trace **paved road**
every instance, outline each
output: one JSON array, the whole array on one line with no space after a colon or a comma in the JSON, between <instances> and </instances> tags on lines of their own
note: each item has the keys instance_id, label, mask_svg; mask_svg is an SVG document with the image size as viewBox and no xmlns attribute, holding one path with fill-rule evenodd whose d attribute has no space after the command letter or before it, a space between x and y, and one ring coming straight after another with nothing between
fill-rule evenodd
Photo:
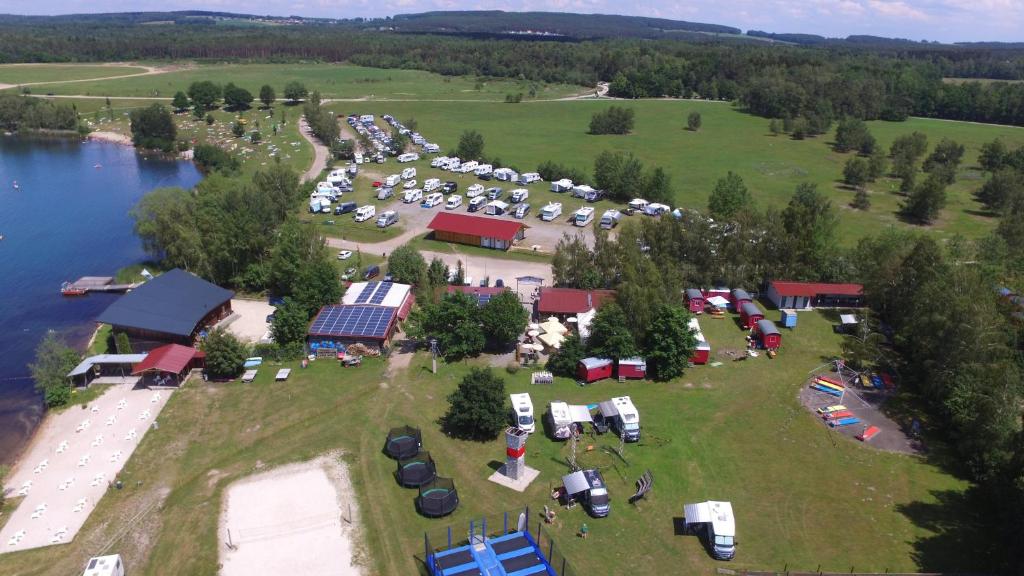
<instances>
[{"instance_id":1,"label":"paved road","mask_svg":"<svg viewBox=\"0 0 1024 576\"><path fill-rule=\"evenodd\" d=\"M302 137L310 143L314 150L314 159L312 165L302 176L302 182L308 182L317 179L322 172L326 168L329 155L329 149L314 136L313 136L304 116L299 118L299 130Z\"/></svg>"}]
</instances>

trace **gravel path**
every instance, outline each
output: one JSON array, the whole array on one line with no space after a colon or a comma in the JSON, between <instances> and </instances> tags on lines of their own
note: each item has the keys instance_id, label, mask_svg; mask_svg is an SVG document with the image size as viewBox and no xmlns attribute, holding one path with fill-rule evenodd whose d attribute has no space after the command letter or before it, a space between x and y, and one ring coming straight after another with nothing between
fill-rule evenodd
<instances>
[{"instance_id":1,"label":"gravel path","mask_svg":"<svg viewBox=\"0 0 1024 576\"><path fill-rule=\"evenodd\" d=\"M314 160L312 165L304 174L302 178L302 182L308 182L317 179L324 169L326 168L329 155L329 149L311 134L310 128L303 115L299 120L299 130L301 135L305 139L313 146L314 152Z\"/></svg>"}]
</instances>

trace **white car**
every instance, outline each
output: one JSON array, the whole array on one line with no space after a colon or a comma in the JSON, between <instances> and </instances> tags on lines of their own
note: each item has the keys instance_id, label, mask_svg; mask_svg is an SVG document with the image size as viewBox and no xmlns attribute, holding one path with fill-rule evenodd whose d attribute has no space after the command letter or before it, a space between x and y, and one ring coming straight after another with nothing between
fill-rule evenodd
<instances>
[{"instance_id":1,"label":"white car","mask_svg":"<svg viewBox=\"0 0 1024 576\"><path fill-rule=\"evenodd\" d=\"M406 190L415 188L417 185L417 180L413 179L413 180L406 181L403 185L403 189L407 189Z\"/></svg>"},{"instance_id":2,"label":"white car","mask_svg":"<svg viewBox=\"0 0 1024 576\"><path fill-rule=\"evenodd\" d=\"M352 252L348 250L343 250L339 252L337 256L338 260L346 260L352 257Z\"/></svg>"},{"instance_id":3,"label":"white car","mask_svg":"<svg viewBox=\"0 0 1024 576\"><path fill-rule=\"evenodd\" d=\"M463 202L463 197L457 194L453 194L449 196L444 209L449 210L453 210L461 206Z\"/></svg>"},{"instance_id":4,"label":"white car","mask_svg":"<svg viewBox=\"0 0 1024 576\"><path fill-rule=\"evenodd\" d=\"M421 207L426 208L432 208L444 202L444 198L442 194L436 192L427 195L423 200Z\"/></svg>"},{"instance_id":5,"label":"white car","mask_svg":"<svg viewBox=\"0 0 1024 576\"><path fill-rule=\"evenodd\" d=\"M403 198L403 202L409 204L421 201L423 198L422 190L418 189L411 189L406 192Z\"/></svg>"}]
</instances>

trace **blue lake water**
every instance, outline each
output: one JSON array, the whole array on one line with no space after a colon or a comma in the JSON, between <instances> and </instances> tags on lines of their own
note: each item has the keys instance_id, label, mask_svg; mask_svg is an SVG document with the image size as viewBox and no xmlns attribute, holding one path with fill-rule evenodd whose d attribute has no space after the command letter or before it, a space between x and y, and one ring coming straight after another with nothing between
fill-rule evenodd
<instances>
[{"instance_id":1,"label":"blue lake water","mask_svg":"<svg viewBox=\"0 0 1024 576\"><path fill-rule=\"evenodd\" d=\"M109 143L80 141L70 139L0 136L0 235L0 327L0 462L9 462L25 444L41 419L44 408L29 376L28 364L32 361L35 346L48 330L57 331L73 344L83 347L95 328L94 319L116 296L96 294L72 298L60 296L60 283L87 275L110 276L123 267L146 259L134 231L129 211L148 190L168 186L193 187L202 177L191 162L148 159L135 153L132 148Z\"/></svg>"}]
</instances>

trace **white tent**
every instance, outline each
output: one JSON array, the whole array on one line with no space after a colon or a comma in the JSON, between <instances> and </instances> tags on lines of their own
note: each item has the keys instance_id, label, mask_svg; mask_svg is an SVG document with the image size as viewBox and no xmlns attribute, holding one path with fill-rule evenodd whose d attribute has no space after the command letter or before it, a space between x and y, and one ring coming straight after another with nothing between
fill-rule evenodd
<instances>
[{"instance_id":1,"label":"white tent","mask_svg":"<svg viewBox=\"0 0 1024 576\"><path fill-rule=\"evenodd\" d=\"M711 296L713 297L707 298L706 302L718 308L727 308L729 304L729 300L721 296Z\"/></svg>"},{"instance_id":2,"label":"white tent","mask_svg":"<svg viewBox=\"0 0 1024 576\"><path fill-rule=\"evenodd\" d=\"M589 337L590 331L589 327L596 314L596 309L592 309L576 315L577 327L579 334L581 340L585 341Z\"/></svg>"}]
</instances>

